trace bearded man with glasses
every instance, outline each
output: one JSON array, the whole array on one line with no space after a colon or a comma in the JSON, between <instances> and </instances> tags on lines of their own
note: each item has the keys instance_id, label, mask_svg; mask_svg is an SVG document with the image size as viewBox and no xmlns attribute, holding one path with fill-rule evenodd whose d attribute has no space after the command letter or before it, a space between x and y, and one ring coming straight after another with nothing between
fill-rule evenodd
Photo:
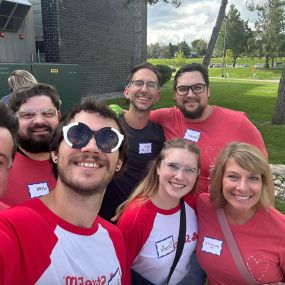
<instances>
[{"instance_id":1,"label":"bearded man with glasses","mask_svg":"<svg viewBox=\"0 0 285 285\"><path fill-rule=\"evenodd\" d=\"M53 135L51 142L51 153L54 169L54 173L57 178L56 185L53 191L43 197L33 199L20 206L4 211L0 218L0 284L5 285L16 284L109 284L128 285L129 276L126 267L126 250L122 234L118 228L99 217L98 213L106 187L115 173L119 172L126 157L125 153L126 145L125 132L115 113L102 103L88 98L81 104L74 107L59 123Z\"/></svg>"},{"instance_id":2,"label":"bearded man with glasses","mask_svg":"<svg viewBox=\"0 0 285 285\"><path fill-rule=\"evenodd\" d=\"M196 63L183 66L177 73L174 78L174 84L173 88L174 98L177 106L170 108L165 108L152 111L150 115L151 120L163 127L165 136L167 140L175 138L185 138L190 140L199 146L201 155L201 169L197 191L200 192L208 192L210 169L214 166L216 157L225 145L233 141L245 142L257 146L267 157L267 154L263 140L260 133L254 125L250 122L245 113L211 105L209 104L210 92L210 85L209 81L208 70L200 64Z\"/></svg>"},{"instance_id":3,"label":"bearded man with glasses","mask_svg":"<svg viewBox=\"0 0 285 285\"><path fill-rule=\"evenodd\" d=\"M50 151L49 142L53 131L59 122L61 101L57 92L51 85L40 83L36 83L31 85L19 88L12 95L9 101L10 107L19 120L19 129L16 136L18 144L17 152L9 175L7 191L3 199L7 205L14 206L35 197L39 197L48 193L55 187L55 179L52 172L52 166L50 162Z\"/></svg>"}]
</instances>

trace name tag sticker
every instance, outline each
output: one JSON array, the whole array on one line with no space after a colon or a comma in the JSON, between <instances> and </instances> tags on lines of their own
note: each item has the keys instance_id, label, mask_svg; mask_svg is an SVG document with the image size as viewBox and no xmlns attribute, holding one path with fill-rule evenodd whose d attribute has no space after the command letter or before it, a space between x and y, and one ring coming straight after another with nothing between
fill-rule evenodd
<instances>
[{"instance_id":1,"label":"name tag sticker","mask_svg":"<svg viewBox=\"0 0 285 285\"><path fill-rule=\"evenodd\" d=\"M140 154L147 153L152 153L152 143L142 143L140 144L139 145L139 152Z\"/></svg>"},{"instance_id":2,"label":"name tag sticker","mask_svg":"<svg viewBox=\"0 0 285 285\"><path fill-rule=\"evenodd\" d=\"M41 183L28 185L30 196L32 198L39 197L45 195L49 193L49 188L47 182L43 182L45 183Z\"/></svg>"},{"instance_id":3,"label":"name tag sticker","mask_svg":"<svg viewBox=\"0 0 285 285\"><path fill-rule=\"evenodd\" d=\"M190 140L194 142L198 142L200 138L201 132L196 131L188 129L187 130L185 133L184 138Z\"/></svg>"},{"instance_id":4,"label":"name tag sticker","mask_svg":"<svg viewBox=\"0 0 285 285\"><path fill-rule=\"evenodd\" d=\"M204 237L202 248L202 251L210 253L216 255L221 255L222 245L223 242L220 240L210 238L206 237Z\"/></svg>"},{"instance_id":5,"label":"name tag sticker","mask_svg":"<svg viewBox=\"0 0 285 285\"><path fill-rule=\"evenodd\" d=\"M164 257L165 256L169 254L175 250L173 236L170 236L160 241L156 242L156 246L158 258Z\"/></svg>"}]
</instances>

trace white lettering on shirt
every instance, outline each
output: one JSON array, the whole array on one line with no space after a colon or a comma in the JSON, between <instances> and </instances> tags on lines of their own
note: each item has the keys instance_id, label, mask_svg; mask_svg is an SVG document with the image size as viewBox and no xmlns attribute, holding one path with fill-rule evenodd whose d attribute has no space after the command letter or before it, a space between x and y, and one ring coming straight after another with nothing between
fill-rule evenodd
<instances>
[{"instance_id":1,"label":"white lettering on shirt","mask_svg":"<svg viewBox=\"0 0 285 285\"><path fill-rule=\"evenodd\" d=\"M139 146L139 152L140 154L147 153L152 153L152 143L140 143Z\"/></svg>"},{"instance_id":2,"label":"white lettering on shirt","mask_svg":"<svg viewBox=\"0 0 285 285\"><path fill-rule=\"evenodd\" d=\"M204 237L202 248L202 251L210 253L221 256L222 244L223 242L220 240L210 238L206 237Z\"/></svg>"},{"instance_id":3,"label":"white lettering on shirt","mask_svg":"<svg viewBox=\"0 0 285 285\"><path fill-rule=\"evenodd\" d=\"M188 129L187 129L185 133L184 138L190 140L194 142L198 142L201 134L201 132L196 131Z\"/></svg>"},{"instance_id":4,"label":"white lettering on shirt","mask_svg":"<svg viewBox=\"0 0 285 285\"><path fill-rule=\"evenodd\" d=\"M30 196L32 198L39 197L45 195L49 193L49 188L47 182L43 182L43 183L32 184L28 185Z\"/></svg>"}]
</instances>

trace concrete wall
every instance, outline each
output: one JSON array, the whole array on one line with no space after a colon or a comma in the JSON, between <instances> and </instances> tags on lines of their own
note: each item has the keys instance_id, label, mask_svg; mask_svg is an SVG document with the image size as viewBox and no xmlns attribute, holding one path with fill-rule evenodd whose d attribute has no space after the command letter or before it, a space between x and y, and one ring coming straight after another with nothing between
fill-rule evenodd
<instances>
[{"instance_id":1,"label":"concrete wall","mask_svg":"<svg viewBox=\"0 0 285 285\"><path fill-rule=\"evenodd\" d=\"M122 91L125 81L130 70L136 63L133 57L135 45L137 49L138 18L135 14L137 4L142 5L142 13L140 19L142 24L140 29L142 34L140 38L142 51L139 62L146 61L146 38L147 6L144 0L134 0L127 6L125 0L42 0L43 27L44 31L46 62L75 63L80 65L81 97L85 96L108 97Z\"/></svg>"}]
</instances>

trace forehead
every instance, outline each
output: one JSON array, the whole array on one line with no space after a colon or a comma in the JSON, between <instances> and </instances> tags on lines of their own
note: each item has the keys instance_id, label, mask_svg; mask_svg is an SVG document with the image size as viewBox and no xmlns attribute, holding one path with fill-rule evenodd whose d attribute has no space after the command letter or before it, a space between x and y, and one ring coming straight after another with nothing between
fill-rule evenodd
<instances>
[{"instance_id":1,"label":"forehead","mask_svg":"<svg viewBox=\"0 0 285 285\"><path fill-rule=\"evenodd\" d=\"M7 157L11 157L12 155L13 145L13 141L11 133L6 128L0 127L0 153L6 155Z\"/></svg>"},{"instance_id":2,"label":"forehead","mask_svg":"<svg viewBox=\"0 0 285 285\"><path fill-rule=\"evenodd\" d=\"M158 80L156 74L151 70L146 68L142 68L144 69L141 69L135 72L132 77L132 80L143 80L152 81L156 81Z\"/></svg>"},{"instance_id":3,"label":"forehead","mask_svg":"<svg viewBox=\"0 0 285 285\"><path fill-rule=\"evenodd\" d=\"M194 163L197 164L198 160L197 155L194 153L184 148L171 148L167 150L165 154L165 159L168 160L186 165L189 165Z\"/></svg>"},{"instance_id":4,"label":"forehead","mask_svg":"<svg viewBox=\"0 0 285 285\"><path fill-rule=\"evenodd\" d=\"M116 122L111 118L105 118L101 116L97 113L91 113L84 111L80 111L82 112L77 113L73 119L72 118L71 122L77 121L75 122L81 122L87 125L90 129L94 130L98 130L104 127L112 127L117 129L118 131L119 129L119 128Z\"/></svg>"},{"instance_id":5,"label":"forehead","mask_svg":"<svg viewBox=\"0 0 285 285\"><path fill-rule=\"evenodd\" d=\"M55 108L50 97L49 97L45 95L41 95L37 96L34 96L30 98L24 103L21 105L20 110L24 110L31 109L39 110L43 108Z\"/></svg>"},{"instance_id":6,"label":"forehead","mask_svg":"<svg viewBox=\"0 0 285 285\"><path fill-rule=\"evenodd\" d=\"M201 73L198 71L193 71L189 72L185 72L180 75L177 80L177 84L181 85L183 84L187 85L191 85L199 83L205 83L202 73Z\"/></svg>"}]
</instances>

